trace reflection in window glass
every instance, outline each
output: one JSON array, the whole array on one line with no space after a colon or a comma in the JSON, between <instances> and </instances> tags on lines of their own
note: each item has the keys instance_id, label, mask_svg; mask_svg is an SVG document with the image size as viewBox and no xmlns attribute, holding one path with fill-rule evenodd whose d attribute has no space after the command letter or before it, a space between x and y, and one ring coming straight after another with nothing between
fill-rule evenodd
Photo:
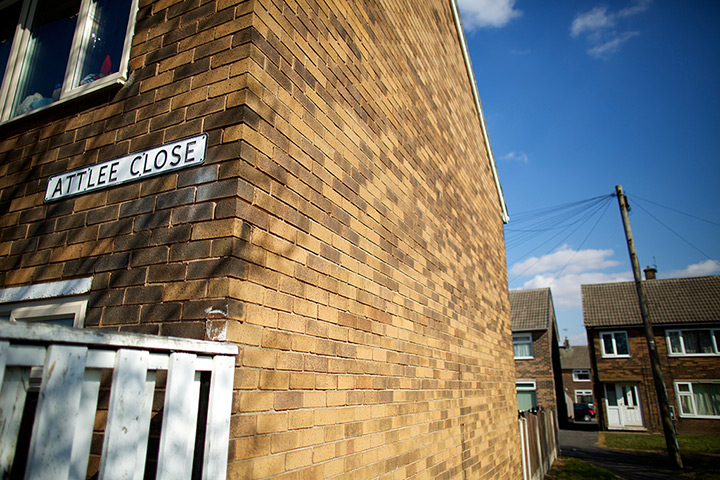
<instances>
[{"instance_id":1,"label":"reflection in window glass","mask_svg":"<svg viewBox=\"0 0 720 480\"><path fill-rule=\"evenodd\" d=\"M683 353L680 337L680 331L670 331L668 336L670 343L671 353Z\"/></svg>"},{"instance_id":2,"label":"reflection in window glass","mask_svg":"<svg viewBox=\"0 0 720 480\"><path fill-rule=\"evenodd\" d=\"M17 26L22 2L17 1L5 9L0 10L0 81L4 76L12 45L13 39Z\"/></svg>"},{"instance_id":3,"label":"reflection in window glass","mask_svg":"<svg viewBox=\"0 0 720 480\"><path fill-rule=\"evenodd\" d=\"M91 5L91 24L88 41L84 48L84 54L76 85L84 85L119 71L127 27L127 23L131 0L98 0Z\"/></svg>"},{"instance_id":4,"label":"reflection in window glass","mask_svg":"<svg viewBox=\"0 0 720 480\"><path fill-rule=\"evenodd\" d=\"M38 0L23 70L15 99L14 115L21 115L58 100L63 82L79 10L80 0L59 2L55 0Z\"/></svg>"},{"instance_id":5,"label":"reflection in window glass","mask_svg":"<svg viewBox=\"0 0 720 480\"><path fill-rule=\"evenodd\" d=\"M614 354L614 350L612 338L612 335L608 334L602 336L603 348L604 353L610 355Z\"/></svg>"},{"instance_id":6,"label":"reflection in window glass","mask_svg":"<svg viewBox=\"0 0 720 480\"><path fill-rule=\"evenodd\" d=\"M617 406L618 404L617 396L616 392L615 385L614 383L610 383L606 384L606 395L608 406Z\"/></svg>"},{"instance_id":7,"label":"reflection in window glass","mask_svg":"<svg viewBox=\"0 0 720 480\"><path fill-rule=\"evenodd\" d=\"M629 355L629 350L627 336L624 332L619 332L615 334L616 350L616 355Z\"/></svg>"}]
</instances>

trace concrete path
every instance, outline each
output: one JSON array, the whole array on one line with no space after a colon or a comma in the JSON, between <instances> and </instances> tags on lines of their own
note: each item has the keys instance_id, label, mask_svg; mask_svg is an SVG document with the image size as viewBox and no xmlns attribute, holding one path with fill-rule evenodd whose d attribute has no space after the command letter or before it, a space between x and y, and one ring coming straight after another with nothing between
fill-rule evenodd
<instances>
[{"instance_id":1,"label":"concrete path","mask_svg":"<svg viewBox=\"0 0 720 480\"><path fill-rule=\"evenodd\" d=\"M561 430L559 437L561 455L577 458L609 471L625 479L632 480L664 480L697 479L697 477L672 469L666 453L613 450L597 447L598 431L587 429L581 430ZM720 458L714 457L710 460L704 456L682 456L686 466L693 462L720 461Z\"/></svg>"}]
</instances>

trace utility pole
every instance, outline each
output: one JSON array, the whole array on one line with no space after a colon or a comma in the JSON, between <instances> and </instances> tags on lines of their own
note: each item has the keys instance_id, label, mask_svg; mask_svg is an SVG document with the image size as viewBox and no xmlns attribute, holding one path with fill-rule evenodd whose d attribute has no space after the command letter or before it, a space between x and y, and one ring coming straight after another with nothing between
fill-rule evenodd
<instances>
[{"instance_id":1,"label":"utility pole","mask_svg":"<svg viewBox=\"0 0 720 480\"><path fill-rule=\"evenodd\" d=\"M670 413L668 396L657 350L654 334L648 312L648 301L643 288L641 273L629 221L627 201L621 185L616 185L616 192L622 217L639 303L643 325L648 346L651 367L657 399L659 406L661 421L665 437L668 455L672 464L675 468L682 469L683 465L672 419Z\"/></svg>"}]
</instances>

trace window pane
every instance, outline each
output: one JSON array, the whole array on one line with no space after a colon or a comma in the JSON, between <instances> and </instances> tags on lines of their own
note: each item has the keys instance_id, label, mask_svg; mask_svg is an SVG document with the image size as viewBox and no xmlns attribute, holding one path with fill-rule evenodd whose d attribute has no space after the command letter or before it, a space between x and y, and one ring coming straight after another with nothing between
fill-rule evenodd
<instances>
[{"instance_id":1,"label":"window pane","mask_svg":"<svg viewBox=\"0 0 720 480\"><path fill-rule=\"evenodd\" d=\"M98 0L91 5L90 30L87 35L87 42L84 47L81 67L74 86L87 84L108 75L119 71L130 9L130 0Z\"/></svg>"},{"instance_id":2,"label":"window pane","mask_svg":"<svg viewBox=\"0 0 720 480\"><path fill-rule=\"evenodd\" d=\"M19 1L0 11L0 82L4 75L12 45L14 35L18 24L21 6L22 2Z\"/></svg>"},{"instance_id":3,"label":"window pane","mask_svg":"<svg viewBox=\"0 0 720 480\"><path fill-rule=\"evenodd\" d=\"M676 331L668 332L668 336L670 343L671 353L678 354L683 353L680 338L680 332Z\"/></svg>"},{"instance_id":4,"label":"window pane","mask_svg":"<svg viewBox=\"0 0 720 480\"><path fill-rule=\"evenodd\" d=\"M610 355L614 354L614 350L612 340L612 335L610 334L604 334L603 336L602 334L603 349L604 353Z\"/></svg>"},{"instance_id":5,"label":"window pane","mask_svg":"<svg viewBox=\"0 0 720 480\"><path fill-rule=\"evenodd\" d=\"M714 331L715 345L715 353L720 353L720 330L716 330Z\"/></svg>"},{"instance_id":6,"label":"window pane","mask_svg":"<svg viewBox=\"0 0 720 480\"><path fill-rule=\"evenodd\" d=\"M623 332L614 333L617 352L614 352L618 355L628 355L629 353L627 334Z\"/></svg>"},{"instance_id":7,"label":"window pane","mask_svg":"<svg viewBox=\"0 0 720 480\"><path fill-rule=\"evenodd\" d=\"M532 357L532 353L531 344L527 343L516 343L513 345L514 355L516 357Z\"/></svg>"},{"instance_id":8,"label":"window pane","mask_svg":"<svg viewBox=\"0 0 720 480\"><path fill-rule=\"evenodd\" d=\"M693 394L697 410L697 415L714 416L720 416L720 384L693 384Z\"/></svg>"},{"instance_id":9,"label":"window pane","mask_svg":"<svg viewBox=\"0 0 720 480\"><path fill-rule=\"evenodd\" d=\"M692 405L691 397L688 395L681 395L680 397L680 401L681 413L686 414L694 414L693 410Z\"/></svg>"},{"instance_id":10,"label":"window pane","mask_svg":"<svg viewBox=\"0 0 720 480\"><path fill-rule=\"evenodd\" d=\"M709 330L686 330L682 332L685 345L685 353L704 354L713 353L712 341Z\"/></svg>"},{"instance_id":11,"label":"window pane","mask_svg":"<svg viewBox=\"0 0 720 480\"><path fill-rule=\"evenodd\" d=\"M607 384L606 385L606 394L607 402L609 406L617 406L618 404L617 396L616 391L615 384L613 383L609 383Z\"/></svg>"},{"instance_id":12,"label":"window pane","mask_svg":"<svg viewBox=\"0 0 720 480\"><path fill-rule=\"evenodd\" d=\"M518 409L522 411L529 410L537 406L537 399L536 392L532 391L518 391L517 394Z\"/></svg>"},{"instance_id":13,"label":"window pane","mask_svg":"<svg viewBox=\"0 0 720 480\"><path fill-rule=\"evenodd\" d=\"M14 115L20 115L49 104L58 99L64 78L80 5L80 0L58 2L57 0L38 0L30 38L25 54L23 69L15 100Z\"/></svg>"}]
</instances>

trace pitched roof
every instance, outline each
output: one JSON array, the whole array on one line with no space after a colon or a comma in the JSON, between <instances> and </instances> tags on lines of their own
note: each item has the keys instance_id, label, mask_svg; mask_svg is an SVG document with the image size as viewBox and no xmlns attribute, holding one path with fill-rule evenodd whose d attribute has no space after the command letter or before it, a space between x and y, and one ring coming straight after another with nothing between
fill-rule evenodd
<instances>
[{"instance_id":1,"label":"pitched roof","mask_svg":"<svg viewBox=\"0 0 720 480\"><path fill-rule=\"evenodd\" d=\"M649 314L652 324L720 322L720 275L698 277L645 280L643 285L648 301ZM642 321L634 282L621 282L616 283L581 285L584 322L586 327L636 325L641 325Z\"/></svg>"},{"instance_id":2,"label":"pitched roof","mask_svg":"<svg viewBox=\"0 0 720 480\"><path fill-rule=\"evenodd\" d=\"M549 288L538 288L540 289L522 290L510 290L511 323L513 331L526 330L548 330L550 319L550 309L552 305L551 294Z\"/></svg>"},{"instance_id":3,"label":"pitched roof","mask_svg":"<svg viewBox=\"0 0 720 480\"><path fill-rule=\"evenodd\" d=\"M590 369L590 359L587 345L581 345L579 346L574 346L560 349L560 355L561 367L562 369L583 368Z\"/></svg>"}]
</instances>

